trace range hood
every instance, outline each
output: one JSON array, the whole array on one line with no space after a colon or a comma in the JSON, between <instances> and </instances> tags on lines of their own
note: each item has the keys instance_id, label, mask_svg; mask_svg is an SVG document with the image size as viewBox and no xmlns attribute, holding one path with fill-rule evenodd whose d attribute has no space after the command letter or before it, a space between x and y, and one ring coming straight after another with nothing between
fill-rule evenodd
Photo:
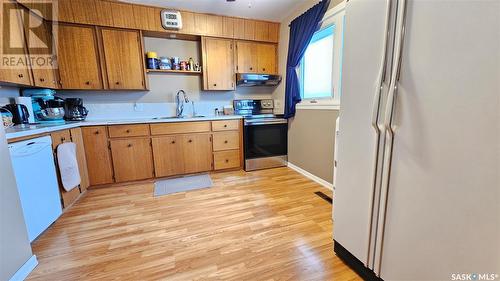
<instances>
[{"instance_id":1,"label":"range hood","mask_svg":"<svg viewBox=\"0 0 500 281\"><path fill-rule=\"evenodd\" d=\"M246 73L238 73L236 78L237 84L237 86L243 87L260 86L275 86L279 84L283 78L279 75L262 74Z\"/></svg>"}]
</instances>

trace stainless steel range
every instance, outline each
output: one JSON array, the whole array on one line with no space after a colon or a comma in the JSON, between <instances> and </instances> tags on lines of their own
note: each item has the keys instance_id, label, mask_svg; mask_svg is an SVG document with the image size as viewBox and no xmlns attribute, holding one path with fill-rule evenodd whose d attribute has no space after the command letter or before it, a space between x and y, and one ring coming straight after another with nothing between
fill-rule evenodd
<instances>
[{"instance_id":1,"label":"stainless steel range","mask_svg":"<svg viewBox=\"0 0 500 281\"><path fill-rule=\"evenodd\" d=\"M246 100L234 100L233 105L235 110L235 114L244 116L244 148L245 170L249 171L270 168L285 166L287 165L287 138L288 124L287 120L280 116L273 114L274 108L274 101L269 99L261 100L244 99Z\"/></svg>"}]
</instances>

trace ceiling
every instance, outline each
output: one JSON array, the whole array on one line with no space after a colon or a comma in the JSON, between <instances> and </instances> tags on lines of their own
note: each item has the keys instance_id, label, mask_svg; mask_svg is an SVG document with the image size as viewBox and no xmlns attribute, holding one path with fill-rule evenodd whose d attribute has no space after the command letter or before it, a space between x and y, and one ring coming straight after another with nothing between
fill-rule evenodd
<instances>
[{"instance_id":1,"label":"ceiling","mask_svg":"<svg viewBox=\"0 0 500 281\"><path fill-rule=\"evenodd\" d=\"M281 22L289 13L293 11L305 1L303 0L236 0L233 2L228 2L225 0L121 0L126 2L170 8L222 15L239 17L266 20L270 21Z\"/></svg>"}]
</instances>

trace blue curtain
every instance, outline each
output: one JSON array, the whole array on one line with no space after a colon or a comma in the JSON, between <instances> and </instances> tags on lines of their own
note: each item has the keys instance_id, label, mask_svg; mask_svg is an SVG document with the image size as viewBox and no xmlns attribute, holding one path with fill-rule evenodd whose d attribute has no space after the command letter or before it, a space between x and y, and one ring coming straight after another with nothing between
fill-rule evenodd
<instances>
[{"instance_id":1,"label":"blue curtain","mask_svg":"<svg viewBox=\"0 0 500 281\"><path fill-rule=\"evenodd\" d=\"M296 104L301 101L299 79L296 72L296 69L300 62L314 34L320 26L320 22L328 8L330 0L323 0L295 19L290 24L289 48L288 52L286 74L285 97L285 118L294 117Z\"/></svg>"}]
</instances>

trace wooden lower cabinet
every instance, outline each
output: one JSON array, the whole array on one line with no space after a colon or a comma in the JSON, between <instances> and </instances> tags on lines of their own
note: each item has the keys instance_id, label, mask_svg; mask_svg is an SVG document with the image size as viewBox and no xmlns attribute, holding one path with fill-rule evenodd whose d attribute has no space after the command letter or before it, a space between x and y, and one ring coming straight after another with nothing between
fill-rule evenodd
<instances>
[{"instance_id":1,"label":"wooden lower cabinet","mask_svg":"<svg viewBox=\"0 0 500 281\"><path fill-rule=\"evenodd\" d=\"M212 170L212 153L211 134L196 134L194 135L185 135L181 137L181 144L183 153L184 167L184 173L194 173L207 171Z\"/></svg>"},{"instance_id":2,"label":"wooden lower cabinet","mask_svg":"<svg viewBox=\"0 0 500 281\"><path fill-rule=\"evenodd\" d=\"M82 128L82 133L84 142L86 159L87 161L88 173L90 185L99 185L112 183L114 182L113 175L113 168L111 158L109 151L108 136L106 126L95 126L91 127L86 127Z\"/></svg>"},{"instance_id":3,"label":"wooden lower cabinet","mask_svg":"<svg viewBox=\"0 0 500 281\"><path fill-rule=\"evenodd\" d=\"M227 150L229 151L224 151L214 152L214 169L217 170L221 170L235 168L240 167L240 165L241 161L240 156L241 155L240 150Z\"/></svg>"},{"instance_id":4,"label":"wooden lower cabinet","mask_svg":"<svg viewBox=\"0 0 500 281\"><path fill-rule=\"evenodd\" d=\"M151 138L131 138L129 139L118 139L110 140L110 145L113 162L114 173L116 182L122 182L145 179L152 178L154 177L154 172L151 145Z\"/></svg>"},{"instance_id":5,"label":"wooden lower cabinet","mask_svg":"<svg viewBox=\"0 0 500 281\"><path fill-rule=\"evenodd\" d=\"M86 191L90 184L88 175L87 164L85 153L85 149L83 140L82 129L80 128L75 128L70 130L72 142L76 144L77 150L77 157L80 175L81 181L80 185L80 189L82 193Z\"/></svg>"},{"instance_id":6,"label":"wooden lower cabinet","mask_svg":"<svg viewBox=\"0 0 500 281\"><path fill-rule=\"evenodd\" d=\"M61 178L57 162L57 147L61 144L67 142L71 142L71 135L70 130L62 130L64 131L59 131L51 133L52 145L54 152L55 159L56 163L55 164L58 177L59 186L62 202L63 207L66 208L70 205L77 199L80 194L80 190L78 186L67 192L62 185Z\"/></svg>"},{"instance_id":7,"label":"wooden lower cabinet","mask_svg":"<svg viewBox=\"0 0 500 281\"><path fill-rule=\"evenodd\" d=\"M160 137L152 137L152 143L154 162L156 177L166 177L179 174L183 174L184 170L183 151L181 147L181 137L175 136L164 136Z\"/></svg>"}]
</instances>

